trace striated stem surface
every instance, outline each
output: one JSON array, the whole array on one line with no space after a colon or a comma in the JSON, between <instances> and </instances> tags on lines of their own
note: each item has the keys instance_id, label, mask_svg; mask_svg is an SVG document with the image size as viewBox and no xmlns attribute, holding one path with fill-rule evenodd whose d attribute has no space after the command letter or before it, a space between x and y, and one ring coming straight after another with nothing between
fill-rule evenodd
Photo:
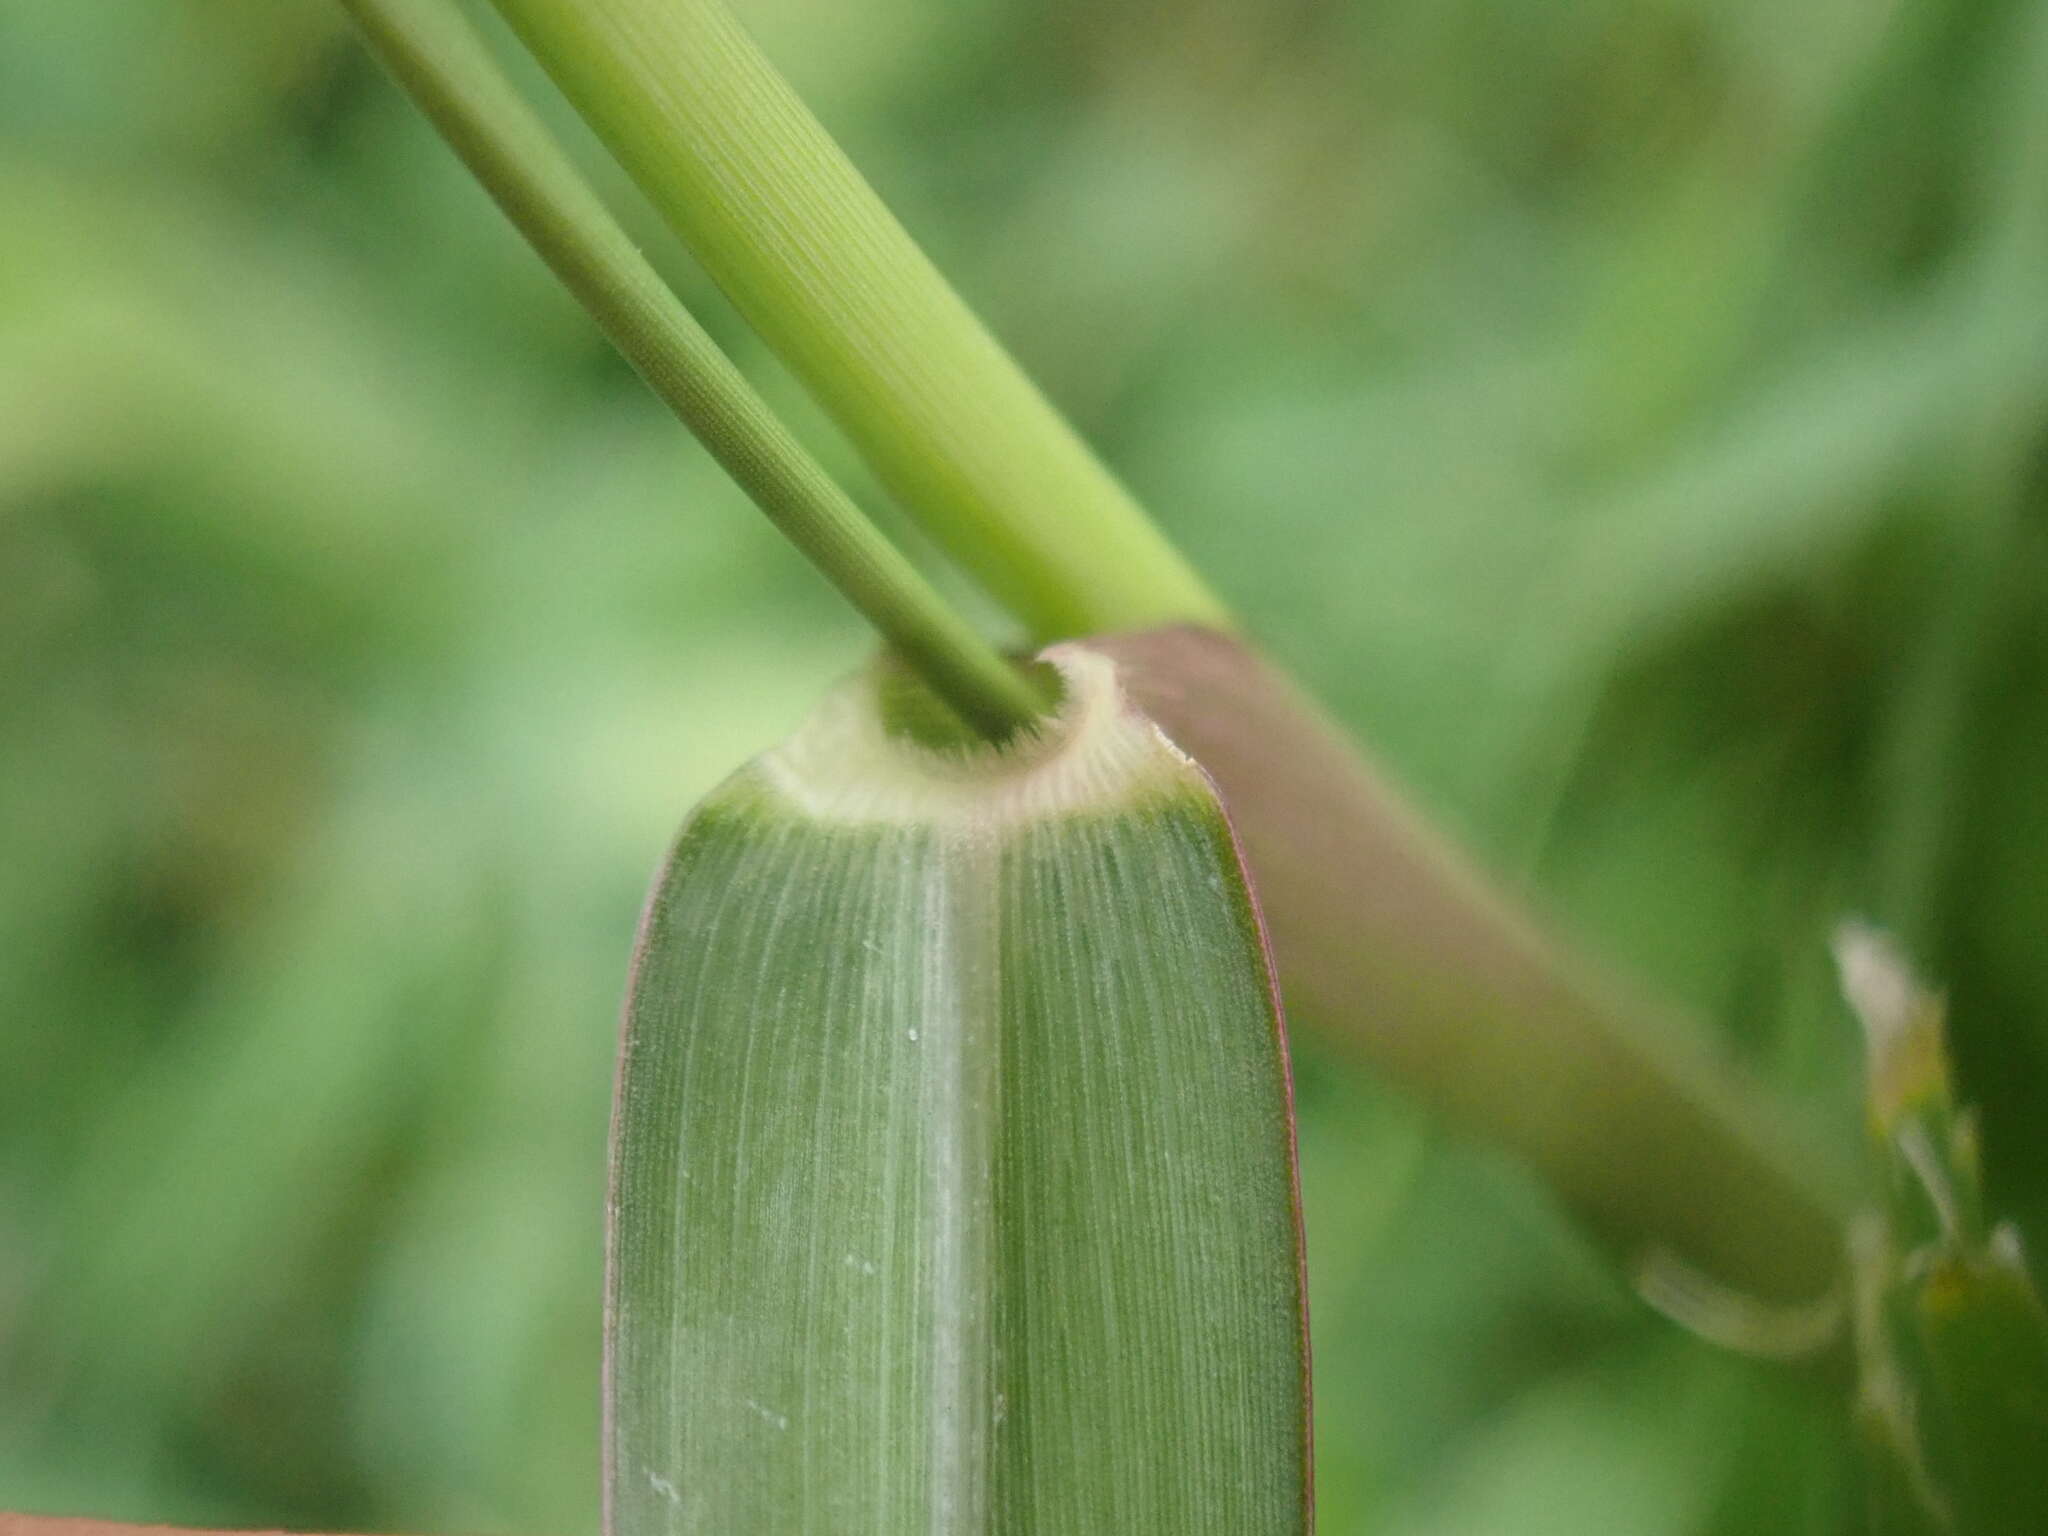
<instances>
[{"instance_id":1,"label":"striated stem surface","mask_svg":"<svg viewBox=\"0 0 2048 1536\"><path fill-rule=\"evenodd\" d=\"M954 291L720 0L494 0L529 48L745 316L829 410L905 508L1041 640L1178 620L1225 623L1224 611L1199 578Z\"/></svg>"}]
</instances>

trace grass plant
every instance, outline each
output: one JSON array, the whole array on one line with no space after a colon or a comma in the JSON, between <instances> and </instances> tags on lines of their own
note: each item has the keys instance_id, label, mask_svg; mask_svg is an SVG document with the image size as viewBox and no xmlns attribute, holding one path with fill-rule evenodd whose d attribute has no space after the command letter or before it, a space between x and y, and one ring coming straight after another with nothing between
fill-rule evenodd
<instances>
[{"instance_id":1,"label":"grass plant","mask_svg":"<svg viewBox=\"0 0 2048 1536\"><path fill-rule=\"evenodd\" d=\"M639 869L690 798L779 735L867 642L797 561L738 511L727 473L842 587L970 736L1028 735L1046 701L1002 643L1112 631L1134 695L1222 786L1266 900L1294 1018L1317 1326L1320 1518L1325 1531L1841 1532L1865 1517L1857 1455L1899 1529L2023 1529L2034 1295L2023 1234L2048 1226L2042 1025L2042 500L2045 20L2040 5L1603 7L1053 8L748 5L757 50L717 5L504 1L483 77L422 54L409 83L603 330L716 456L693 455L361 58L333 5L0 4L0 552L8 967L0 975L0 1502L152 1518L356 1529L576 1531L593 1518L603 1032L563 1025L607 1013ZM1948 991L1954 1086L1926 1140L1970 1198L1946 1229L1921 1156L1866 1130L1854 1045L1821 942L1840 911L1869 910ZM1737 1343L1853 1341L1874 1394L1715 1348L1646 1313L1629 1292L1642 1275L1697 1330ZM763 57L781 59L903 216L888 215ZM359 0L362 18L441 31L454 8ZM1549 932L1579 934L1670 1000L1571 958ZM1844 1264L1853 1280L1837 1331L1804 1327ZM909 226L993 321L983 328L909 241Z\"/></svg>"}]
</instances>

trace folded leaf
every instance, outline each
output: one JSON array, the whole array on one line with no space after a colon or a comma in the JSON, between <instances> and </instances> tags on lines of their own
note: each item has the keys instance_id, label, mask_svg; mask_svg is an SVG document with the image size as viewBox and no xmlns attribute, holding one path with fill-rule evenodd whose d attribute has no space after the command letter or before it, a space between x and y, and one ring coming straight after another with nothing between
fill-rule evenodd
<instances>
[{"instance_id":1,"label":"folded leaf","mask_svg":"<svg viewBox=\"0 0 2048 1536\"><path fill-rule=\"evenodd\" d=\"M1306 1311L1285 1048L1260 922L1231 833L1205 775L1126 702L1107 658L1069 645L1046 653L1066 684L1061 710L1036 737L999 749L920 745L890 715L876 677L850 682L790 741L728 780L689 821L649 903L627 1013L615 1126L607 1362L607 1529L617 1533L889 1533L1277 1533L1309 1529Z\"/></svg>"}]
</instances>

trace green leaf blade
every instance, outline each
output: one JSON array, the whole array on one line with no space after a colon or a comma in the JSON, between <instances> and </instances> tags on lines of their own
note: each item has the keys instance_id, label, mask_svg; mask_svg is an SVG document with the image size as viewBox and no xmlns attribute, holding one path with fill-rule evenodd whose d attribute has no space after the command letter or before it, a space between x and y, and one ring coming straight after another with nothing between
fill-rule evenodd
<instances>
[{"instance_id":1,"label":"green leaf blade","mask_svg":"<svg viewBox=\"0 0 2048 1536\"><path fill-rule=\"evenodd\" d=\"M1011 752L946 756L883 741L868 695L842 696L793 742L731 780L690 822L651 903L629 1008L616 1133L608 1392L609 1528L616 1532L1283 1532L1308 1528L1307 1360L1285 1050L1258 920L1227 825L1204 775L1121 703L1106 662L1069 653L1066 736Z\"/></svg>"},{"instance_id":2,"label":"green leaf blade","mask_svg":"<svg viewBox=\"0 0 2048 1536\"><path fill-rule=\"evenodd\" d=\"M1192 794L1121 815L1032 831L1006 860L1004 934L1059 933L1067 942L1051 948L1027 942L1005 970L1032 980L1006 999L999 1201L1015 1218L1003 1224L1005 1297L1059 1299L1057 1311L1005 1316L1002 1336L1027 1362L1002 1463L1003 1530L1282 1531L1301 1505L1306 1440L1294 1463L1263 1464L1272 1436L1244 1433L1245 1405L1304 1403L1304 1355L1298 1325L1272 1304L1299 1284L1288 1105L1271 1069L1277 1050L1242 1026L1272 1012L1254 912L1218 873L1235 863L1227 826L1211 802ZM1075 1042L1070 1020L1175 1019L1183 1029L1129 1029ZM1173 1456L1131 1457L1128 1447L1163 1440L1184 1442ZM1086 1400L1093 1422L1073 1423L1063 1405ZM1267 1156L1229 1142L1263 1136ZM1065 1439L1049 1446L1039 1427L1049 1421Z\"/></svg>"}]
</instances>

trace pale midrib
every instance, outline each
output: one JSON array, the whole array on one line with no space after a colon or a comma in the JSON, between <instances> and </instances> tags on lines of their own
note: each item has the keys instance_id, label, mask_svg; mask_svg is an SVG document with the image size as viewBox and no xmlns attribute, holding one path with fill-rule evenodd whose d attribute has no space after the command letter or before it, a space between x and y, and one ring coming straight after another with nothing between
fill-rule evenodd
<instances>
[{"instance_id":1,"label":"pale midrib","mask_svg":"<svg viewBox=\"0 0 2048 1536\"><path fill-rule=\"evenodd\" d=\"M990 1517L991 1408L996 1386L992 1296L997 1277L993 1194L999 1055L997 883L1001 853L996 839L945 838L932 864L927 909L932 921L920 991L920 1030L927 1053L925 1085L927 1149L932 1185L929 1469L931 1479L930 1536L959 1536L988 1529Z\"/></svg>"}]
</instances>

